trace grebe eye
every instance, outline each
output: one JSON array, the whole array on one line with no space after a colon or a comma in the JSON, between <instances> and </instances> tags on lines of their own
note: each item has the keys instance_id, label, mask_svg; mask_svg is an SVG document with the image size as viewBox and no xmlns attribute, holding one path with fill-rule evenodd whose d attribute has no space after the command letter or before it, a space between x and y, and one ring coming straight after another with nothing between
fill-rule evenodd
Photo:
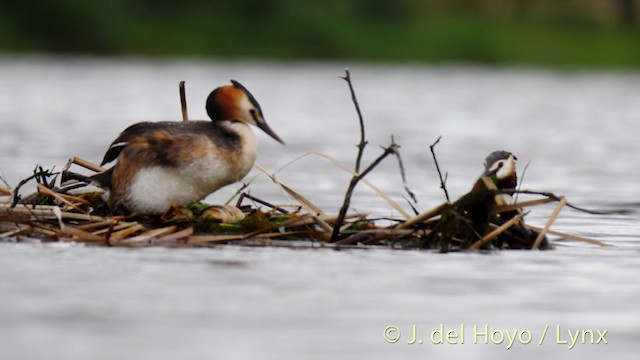
<instances>
[{"instance_id":1,"label":"grebe eye","mask_svg":"<svg viewBox=\"0 0 640 360\"><path fill-rule=\"evenodd\" d=\"M504 161L503 163L502 161L498 163L497 166L498 169L502 167L503 167L504 163Z\"/></svg>"},{"instance_id":2,"label":"grebe eye","mask_svg":"<svg viewBox=\"0 0 640 360\"><path fill-rule=\"evenodd\" d=\"M250 111L249 112L251 116L251 117L255 123L260 123L260 117L257 109L253 108L252 108L248 110Z\"/></svg>"}]
</instances>

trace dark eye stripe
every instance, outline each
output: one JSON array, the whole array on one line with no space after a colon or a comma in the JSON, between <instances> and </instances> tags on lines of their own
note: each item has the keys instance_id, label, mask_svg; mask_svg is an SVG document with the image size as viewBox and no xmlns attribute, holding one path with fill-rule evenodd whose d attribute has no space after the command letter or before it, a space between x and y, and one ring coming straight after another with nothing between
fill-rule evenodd
<instances>
[{"instance_id":1,"label":"dark eye stripe","mask_svg":"<svg viewBox=\"0 0 640 360\"><path fill-rule=\"evenodd\" d=\"M257 111L254 109L250 109L249 111L254 121L254 122L259 123L260 123L259 119L257 115Z\"/></svg>"}]
</instances>

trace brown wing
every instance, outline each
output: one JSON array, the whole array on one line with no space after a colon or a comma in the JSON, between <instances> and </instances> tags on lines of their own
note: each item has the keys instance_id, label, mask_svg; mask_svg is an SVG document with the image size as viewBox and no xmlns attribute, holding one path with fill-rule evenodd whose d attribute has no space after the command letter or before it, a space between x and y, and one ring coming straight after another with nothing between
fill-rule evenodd
<instances>
[{"instance_id":1,"label":"brown wing","mask_svg":"<svg viewBox=\"0 0 640 360\"><path fill-rule=\"evenodd\" d=\"M166 127L169 122L142 122L133 125L124 130L110 145L102 160L101 165L103 165L113 161L118 157L126 145L130 140L147 132L157 130L163 127Z\"/></svg>"},{"instance_id":2,"label":"brown wing","mask_svg":"<svg viewBox=\"0 0 640 360\"><path fill-rule=\"evenodd\" d=\"M237 135L220 126L216 122L206 121L172 122L144 122L135 124L124 130L111 144L104 156L101 165L103 165L116 160L121 153L127 146L129 142L138 137L161 130L165 131L168 134L178 135L185 134L200 134L208 136L215 140L219 146L227 148L233 148L238 143L239 139Z\"/></svg>"}]
</instances>

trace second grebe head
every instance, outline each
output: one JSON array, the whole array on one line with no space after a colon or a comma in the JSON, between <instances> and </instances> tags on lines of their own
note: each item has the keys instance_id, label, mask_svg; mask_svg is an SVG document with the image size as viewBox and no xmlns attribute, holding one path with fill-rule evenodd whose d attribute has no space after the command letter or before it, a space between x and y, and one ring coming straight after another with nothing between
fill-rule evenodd
<instances>
[{"instance_id":1,"label":"second grebe head","mask_svg":"<svg viewBox=\"0 0 640 360\"><path fill-rule=\"evenodd\" d=\"M508 183L514 187L517 183L516 166L516 162L517 158L511 153L506 151L493 151L484 161L485 170L482 176L496 177L493 182Z\"/></svg>"},{"instance_id":2,"label":"second grebe head","mask_svg":"<svg viewBox=\"0 0 640 360\"><path fill-rule=\"evenodd\" d=\"M285 144L268 125L264 119L260 105L248 90L241 84L235 80L231 80L232 85L223 86L218 88L211 92L207 99L206 105L206 109L209 116L213 121L220 120L229 120L242 122L256 126L280 143Z\"/></svg>"}]
</instances>

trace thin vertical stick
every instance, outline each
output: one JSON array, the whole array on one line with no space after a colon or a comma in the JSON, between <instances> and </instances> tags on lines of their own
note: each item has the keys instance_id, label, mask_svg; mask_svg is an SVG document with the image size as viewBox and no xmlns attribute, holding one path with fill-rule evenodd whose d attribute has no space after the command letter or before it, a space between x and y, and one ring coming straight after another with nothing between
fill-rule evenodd
<instances>
[{"instance_id":1,"label":"thin vertical stick","mask_svg":"<svg viewBox=\"0 0 640 360\"><path fill-rule=\"evenodd\" d=\"M531 162L530 159L525 166L520 177L518 187L517 189L518 191L522 189L522 187L527 170ZM517 202L518 200L519 193L516 193L515 197L514 198L514 202Z\"/></svg>"},{"instance_id":2,"label":"thin vertical stick","mask_svg":"<svg viewBox=\"0 0 640 360\"><path fill-rule=\"evenodd\" d=\"M400 170L401 175L404 188L407 193L413 201L415 203L417 203L417 199L414 193L409 189L408 184L406 179L406 175L404 165L400 154L399 147L398 145L398 148L395 153L398 163ZM391 143L395 143L393 134L392 136L391 134Z\"/></svg>"},{"instance_id":3,"label":"thin vertical stick","mask_svg":"<svg viewBox=\"0 0 640 360\"><path fill-rule=\"evenodd\" d=\"M186 97L185 85L185 81L180 81L179 85L179 89L181 105L182 117L185 122L189 120L187 108Z\"/></svg>"},{"instance_id":4,"label":"thin vertical stick","mask_svg":"<svg viewBox=\"0 0 640 360\"><path fill-rule=\"evenodd\" d=\"M358 115L361 135L358 146L358 152L355 165L355 171L346 192L344 200L338 216L333 226L333 231L331 237L331 242L335 242L339 240L340 230L343 224L345 217L350 205L351 197L357 183L361 180L388 155L397 153L398 145L394 143L393 136L391 145L383 150L385 151L365 169L360 173L361 162L364 150L367 144L365 133L364 121L351 80L349 69L345 68L345 76L341 78L347 82L349 87L353 103L356 109Z\"/></svg>"},{"instance_id":5,"label":"thin vertical stick","mask_svg":"<svg viewBox=\"0 0 640 360\"><path fill-rule=\"evenodd\" d=\"M356 95L352 84L349 69L345 67L345 76L341 78L347 82L349 87L352 99L354 105L359 119L360 131L360 135L361 135L359 144L357 145L358 149L357 159L355 165L355 172L359 174L360 170L361 162L364 150L368 142L366 140L364 122L363 118Z\"/></svg>"},{"instance_id":6,"label":"thin vertical stick","mask_svg":"<svg viewBox=\"0 0 640 360\"><path fill-rule=\"evenodd\" d=\"M441 185L441 187L444 191L447 202L450 202L450 198L446 187L446 174L444 180L436 157L436 155L434 149L437 144L438 144L442 137L443 136L439 136L438 138L430 147L439 177Z\"/></svg>"},{"instance_id":7,"label":"thin vertical stick","mask_svg":"<svg viewBox=\"0 0 640 360\"><path fill-rule=\"evenodd\" d=\"M538 248L545 236L545 235L559 214L562 209L566 204L567 202L565 197L561 195L559 203L554 210L554 211L546 223L544 227L540 232L531 248L533 250L538 249Z\"/></svg>"}]
</instances>

